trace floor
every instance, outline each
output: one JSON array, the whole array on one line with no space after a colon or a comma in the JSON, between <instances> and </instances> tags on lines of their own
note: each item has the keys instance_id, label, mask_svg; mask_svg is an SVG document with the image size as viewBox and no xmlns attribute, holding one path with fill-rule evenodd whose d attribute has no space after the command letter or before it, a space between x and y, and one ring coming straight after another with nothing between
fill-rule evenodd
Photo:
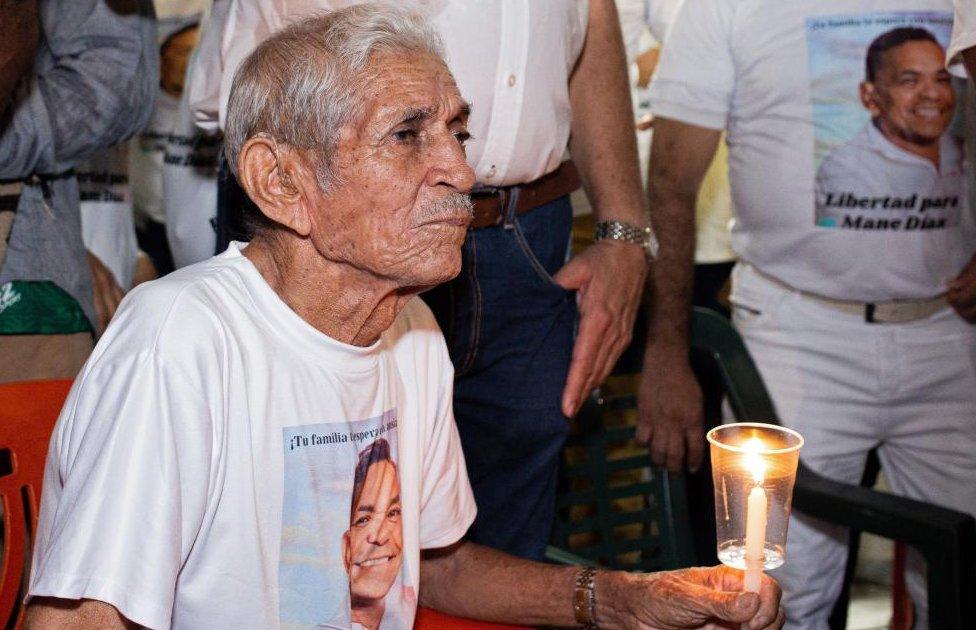
<instances>
[{"instance_id":1,"label":"floor","mask_svg":"<svg viewBox=\"0 0 976 630\"><path fill-rule=\"evenodd\" d=\"M890 574L892 559L892 542L874 536L863 535L860 547L858 567L852 590L848 616L848 630L887 630L891 619L891 597Z\"/></svg>"},{"instance_id":2,"label":"floor","mask_svg":"<svg viewBox=\"0 0 976 630\"><path fill-rule=\"evenodd\" d=\"M891 614L891 599L890 586L862 582L855 584L852 588L852 596L848 616L847 630L888 630Z\"/></svg>"}]
</instances>

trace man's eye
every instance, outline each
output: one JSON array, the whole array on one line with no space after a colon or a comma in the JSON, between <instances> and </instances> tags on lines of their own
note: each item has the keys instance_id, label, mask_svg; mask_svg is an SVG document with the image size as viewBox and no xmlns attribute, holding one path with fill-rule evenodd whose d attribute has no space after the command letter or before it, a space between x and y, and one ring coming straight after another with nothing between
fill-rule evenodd
<instances>
[{"instance_id":1,"label":"man's eye","mask_svg":"<svg viewBox=\"0 0 976 630\"><path fill-rule=\"evenodd\" d=\"M416 131L412 129L405 129L396 131L392 134L395 139L399 142L403 143L407 143L413 141L418 135Z\"/></svg>"},{"instance_id":2,"label":"man's eye","mask_svg":"<svg viewBox=\"0 0 976 630\"><path fill-rule=\"evenodd\" d=\"M467 141L471 139L470 133L464 131L454 133L454 136L460 145L464 146Z\"/></svg>"},{"instance_id":3,"label":"man's eye","mask_svg":"<svg viewBox=\"0 0 976 630\"><path fill-rule=\"evenodd\" d=\"M387 519L394 519L399 517L401 513L401 508L396 507L390 509L387 514Z\"/></svg>"},{"instance_id":4,"label":"man's eye","mask_svg":"<svg viewBox=\"0 0 976 630\"><path fill-rule=\"evenodd\" d=\"M369 523L371 517L367 516L362 516L354 521L353 525L357 527L362 527Z\"/></svg>"}]
</instances>

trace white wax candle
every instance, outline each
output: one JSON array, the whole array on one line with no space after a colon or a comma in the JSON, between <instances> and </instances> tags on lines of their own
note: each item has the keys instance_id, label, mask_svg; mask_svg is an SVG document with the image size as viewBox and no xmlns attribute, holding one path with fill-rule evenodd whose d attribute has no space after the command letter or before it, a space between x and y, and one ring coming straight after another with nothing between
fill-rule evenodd
<instances>
[{"instance_id":1,"label":"white wax candle","mask_svg":"<svg viewBox=\"0 0 976 630\"><path fill-rule=\"evenodd\" d=\"M756 485L749 493L747 504L747 515L745 553L746 570L744 580L744 591L759 593L764 562L764 545L767 520L767 496L762 486Z\"/></svg>"}]
</instances>

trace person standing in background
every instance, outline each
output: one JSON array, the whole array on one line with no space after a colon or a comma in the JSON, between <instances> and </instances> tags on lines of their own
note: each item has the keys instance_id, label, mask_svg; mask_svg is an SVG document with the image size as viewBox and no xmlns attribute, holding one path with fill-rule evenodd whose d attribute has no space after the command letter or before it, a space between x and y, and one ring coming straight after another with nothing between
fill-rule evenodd
<instances>
[{"instance_id":1,"label":"person standing in background","mask_svg":"<svg viewBox=\"0 0 976 630\"><path fill-rule=\"evenodd\" d=\"M849 207L850 221L818 222L815 183L819 165L860 133L873 116L860 94L885 101L885 108L912 101L896 117L927 127L941 123L950 104L939 48L948 41L952 18L949 0L822 0L737 2L733 0L686 0L673 23L651 91L656 135L650 166L651 209L662 236L661 258L654 270L654 303L643 379L652 394L653 413L640 415L650 435L652 452L672 470L699 465L704 448L701 392L689 365L688 324L695 194L723 130L727 131L734 210L733 245L741 258L732 275L733 320L761 374L782 423L805 435L804 465L829 478L851 484L860 482L869 450L876 448L892 492L976 514L976 329L976 264L972 209L961 191L962 173L953 159L937 165L919 159L931 177L897 182L873 195L887 205L885 225L868 221L874 199ZM846 529L794 512L789 525L790 562L772 573L783 584L788 629L823 630L842 585L847 550ZM907 583L917 611L916 628L928 627L925 579L918 555L910 555ZM925 29L938 41L874 47L896 28ZM858 183L873 182L872 164L863 164ZM916 90L927 96L913 101ZM898 197L918 203L895 203Z\"/></svg>"},{"instance_id":2,"label":"person standing in background","mask_svg":"<svg viewBox=\"0 0 976 630\"><path fill-rule=\"evenodd\" d=\"M148 119L158 78L152 5L145 0L120 0L108 3L95 0L42 0L37 3L40 43L30 71L15 82L5 75L3 85L15 85L0 123L0 180L8 190L16 190L15 211L0 275L0 355L17 359L0 361L0 381L11 381L73 377L92 347L91 331L107 321L104 310L117 296L111 295L110 271L86 254L81 237L78 184L72 171L79 161L138 132Z\"/></svg>"},{"instance_id":3,"label":"person standing in background","mask_svg":"<svg viewBox=\"0 0 976 630\"><path fill-rule=\"evenodd\" d=\"M731 247L730 223L732 216L732 204L728 173L727 152L723 142L721 143L699 189L696 201L695 261L692 305L706 307L728 315L727 285L736 255ZM636 121L638 149L641 167L642 180L646 186L648 164L653 136L653 119L649 107L649 84L658 62L662 46L669 26L684 0L617 0L628 61L631 71L632 96ZM647 440L643 434L638 436L641 441Z\"/></svg>"}]
</instances>

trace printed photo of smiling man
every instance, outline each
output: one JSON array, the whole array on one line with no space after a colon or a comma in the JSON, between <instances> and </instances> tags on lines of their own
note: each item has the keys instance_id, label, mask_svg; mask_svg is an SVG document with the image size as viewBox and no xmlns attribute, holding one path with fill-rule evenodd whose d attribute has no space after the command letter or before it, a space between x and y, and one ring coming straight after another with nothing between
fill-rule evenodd
<instances>
[{"instance_id":1,"label":"printed photo of smiling man","mask_svg":"<svg viewBox=\"0 0 976 630\"><path fill-rule=\"evenodd\" d=\"M386 609L386 598L398 575L402 564L403 536L402 532L399 477L396 465L392 459L390 446L386 439L378 438L359 453L350 507L349 528L342 536L343 560L349 579L351 626L354 630L379 628Z\"/></svg>"},{"instance_id":2,"label":"printed photo of smiling man","mask_svg":"<svg viewBox=\"0 0 976 630\"><path fill-rule=\"evenodd\" d=\"M859 86L859 100L871 117L854 137L828 154L817 171L817 224L822 227L893 230L940 229L956 221L961 194L963 157L961 141L949 132L956 107L956 99L950 75L945 68L945 49L932 32L925 28L906 26L888 30L874 39L867 48L864 79Z\"/></svg>"}]
</instances>

